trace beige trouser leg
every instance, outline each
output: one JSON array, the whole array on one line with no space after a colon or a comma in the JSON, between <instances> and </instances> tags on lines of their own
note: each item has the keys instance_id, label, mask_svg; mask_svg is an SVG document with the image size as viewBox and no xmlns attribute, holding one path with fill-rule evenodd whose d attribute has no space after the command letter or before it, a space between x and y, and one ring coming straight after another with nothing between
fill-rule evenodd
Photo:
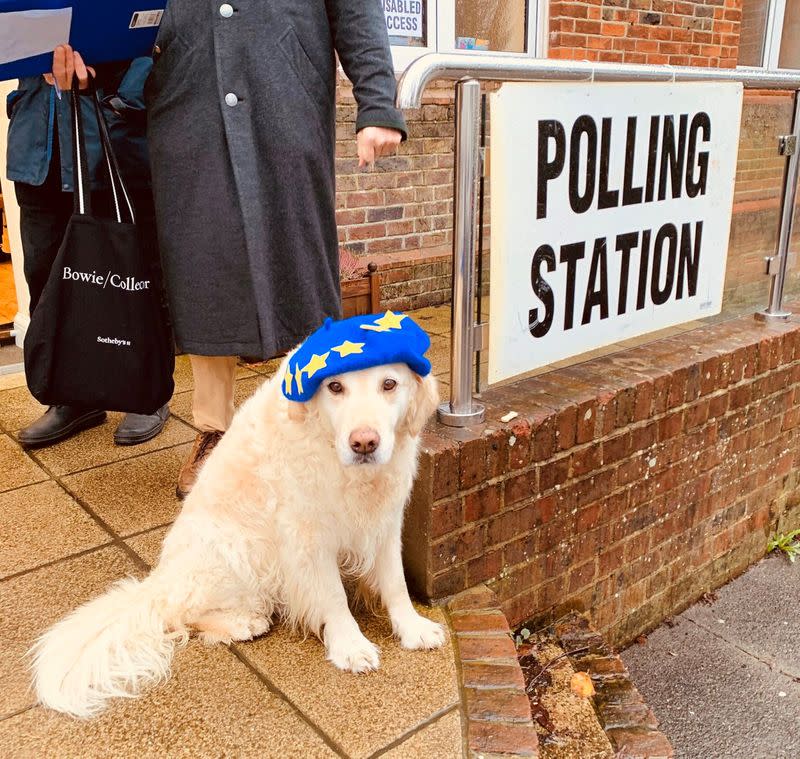
<instances>
[{"instance_id":1,"label":"beige trouser leg","mask_svg":"<svg viewBox=\"0 0 800 759\"><path fill-rule=\"evenodd\" d=\"M195 426L202 431L226 431L230 426L234 412L234 386L237 358L225 356L206 356L190 355L190 359L194 378L193 415Z\"/></svg>"}]
</instances>

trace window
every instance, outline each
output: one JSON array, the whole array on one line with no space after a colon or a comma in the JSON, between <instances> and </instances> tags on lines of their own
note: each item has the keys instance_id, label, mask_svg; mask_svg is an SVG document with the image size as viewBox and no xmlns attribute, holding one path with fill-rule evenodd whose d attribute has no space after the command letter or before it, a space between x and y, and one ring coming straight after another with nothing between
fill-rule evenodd
<instances>
[{"instance_id":1,"label":"window","mask_svg":"<svg viewBox=\"0 0 800 759\"><path fill-rule=\"evenodd\" d=\"M743 5L740 32L738 62L739 66L753 66L771 68L800 68L800 0L746 0Z\"/></svg>"},{"instance_id":2,"label":"window","mask_svg":"<svg viewBox=\"0 0 800 759\"><path fill-rule=\"evenodd\" d=\"M500 52L543 56L546 36L546 19L540 20L540 15L547 12L547 0L382 0L396 68L401 69L426 52L449 52L461 50Z\"/></svg>"}]
</instances>

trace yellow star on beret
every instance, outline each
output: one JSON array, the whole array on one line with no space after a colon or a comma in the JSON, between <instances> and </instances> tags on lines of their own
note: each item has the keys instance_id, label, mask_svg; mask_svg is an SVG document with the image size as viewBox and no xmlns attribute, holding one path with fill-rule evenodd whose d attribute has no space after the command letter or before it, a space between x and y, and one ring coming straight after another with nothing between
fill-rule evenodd
<instances>
[{"instance_id":1,"label":"yellow star on beret","mask_svg":"<svg viewBox=\"0 0 800 759\"><path fill-rule=\"evenodd\" d=\"M291 369L287 367L287 371L284 378L285 394L287 395L291 394L291 391L294 377L293 376Z\"/></svg>"},{"instance_id":2,"label":"yellow star on beret","mask_svg":"<svg viewBox=\"0 0 800 759\"><path fill-rule=\"evenodd\" d=\"M341 358L354 354L362 354L365 343L356 343L345 340L341 345L333 347L332 350L338 353Z\"/></svg>"},{"instance_id":3,"label":"yellow star on beret","mask_svg":"<svg viewBox=\"0 0 800 759\"><path fill-rule=\"evenodd\" d=\"M384 332L396 329L402 329L401 323L403 319L407 318L405 314L394 314L390 309L381 317L375 320L375 324L362 324L361 329L378 332Z\"/></svg>"},{"instance_id":4,"label":"yellow star on beret","mask_svg":"<svg viewBox=\"0 0 800 759\"><path fill-rule=\"evenodd\" d=\"M322 355L313 354L311 358L302 371L304 371L309 378L313 377L316 372L327 366L327 359L331 352L327 352Z\"/></svg>"}]
</instances>

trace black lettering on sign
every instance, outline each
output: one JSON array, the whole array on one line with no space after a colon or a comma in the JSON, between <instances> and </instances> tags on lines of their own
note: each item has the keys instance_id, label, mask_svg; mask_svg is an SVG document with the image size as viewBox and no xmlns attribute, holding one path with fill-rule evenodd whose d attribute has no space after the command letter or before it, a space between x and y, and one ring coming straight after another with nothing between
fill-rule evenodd
<instances>
[{"instance_id":1,"label":"black lettering on sign","mask_svg":"<svg viewBox=\"0 0 800 759\"><path fill-rule=\"evenodd\" d=\"M537 195L537 219L545 218L547 214L547 183L561 174L564 166L566 146L566 137L563 125L555 120L539 120L538 125L538 160ZM555 142L555 148L552 160L548 160L551 140Z\"/></svg>"},{"instance_id":2,"label":"black lettering on sign","mask_svg":"<svg viewBox=\"0 0 800 759\"><path fill-rule=\"evenodd\" d=\"M560 246L560 263L567 263L565 303L564 330L572 329L573 325L573 319L576 273L577 271L577 261L584 258L585 254L585 242L580 242Z\"/></svg>"},{"instance_id":3,"label":"black lettering on sign","mask_svg":"<svg viewBox=\"0 0 800 759\"><path fill-rule=\"evenodd\" d=\"M698 220L695 224L694 246L692 246L690 223L684 223L681 228L680 251L676 292L676 299L683 299L684 278L688 277L687 288L689 298L695 296L697 289L703 222Z\"/></svg>"},{"instance_id":4,"label":"black lettering on sign","mask_svg":"<svg viewBox=\"0 0 800 759\"><path fill-rule=\"evenodd\" d=\"M672 198L679 198L681 194L684 166L687 132L688 114L682 114L679 118L679 129L677 145L675 133L674 119L672 115L664 116L664 126L661 153L659 188L658 199L663 201L666 197L666 183L669 175L671 184Z\"/></svg>"},{"instance_id":5,"label":"black lettering on sign","mask_svg":"<svg viewBox=\"0 0 800 759\"><path fill-rule=\"evenodd\" d=\"M635 161L635 151L636 139L637 117L632 116L627 118L627 127L624 170L622 205L625 206L642 203L643 187L633 187L633 176Z\"/></svg>"},{"instance_id":6,"label":"black lettering on sign","mask_svg":"<svg viewBox=\"0 0 800 759\"><path fill-rule=\"evenodd\" d=\"M702 130L702 140L706 143L710 140L711 132L711 125L710 118L706 112L699 112L693 118L689 130L686 172L686 185L687 195L692 199L699 194L704 195L706 191L706 185L709 157L709 151L704 151L697 154L697 142L698 132ZM699 177L695 180L695 162L699 172Z\"/></svg>"},{"instance_id":7,"label":"black lettering on sign","mask_svg":"<svg viewBox=\"0 0 800 759\"><path fill-rule=\"evenodd\" d=\"M651 116L648 146L648 153L646 183L645 203L653 200L654 194L659 135L660 119L658 116Z\"/></svg>"},{"instance_id":8,"label":"black lettering on sign","mask_svg":"<svg viewBox=\"0 0 800 759\"><path fill-rule=\"evenodd\" d=\"M552 273L556 267L556 259L554 249L548 245L542 245L535 251L531 265L531 282L534 293L541 302L544 308L544 316L540 320L537 307L529 310L529 329L532 336L536 338L545 336L551 328L554 314L554 297L552 289L542 275L542 264L546 264L547 272Z\"/></svg>"},{"instance_id":9,"label":"black lettering on sign","mask_svg":"<svg viewBox=\"0 0 800 759\"><path fill-rule=\"evenodd\" d=\"M662 305L669 300L674 284L678 242L678 235L676 227L672 224L665 224L659 230L656 236L653 248L653 265L651 279L651 300L656 305ZM662 265L663 263L665 242L668 242L668 255L666 267L666 273L664 285L660 287Z\"/></svg>"},{"instance_id":10,"label":"black lettering on sign","mask_svg":"<svg viewBox=\"0 0 800 759\"><path fill-rule=\"evenodd\" d=\"M618 301L618 309L617 314L622 315L626 313L627 309L627 296L630 260L630 255L633 248L637 246L639 239L639 232L628 233L617 235L616 240L616 250L621 253L620 268L620 283Z\"/></svg>"},{"instance_id":11,"label":"black lettering on sign","mask_svg":"<svg viewBox=\"0 0 800 759\"><path fill-rule=\"evenodd\" d=\"M596 238L590 266L590 271L581 324L586 325L591 321L592 311L595 307L600 307L600 320L607 319L609 315L608 293L607 256L606 238Z\"/></svg>"},{"instance_id":12,"label":"black lettering on sign","mask_svg":"<svg viewBox=\"0 0 800 759\"><path fill-rule=\"evenodd\" d=\"M645 308L647 283L647 278L649 267L649 258L651 234L651 230L644 230L642 233L642 239L640 251L640 256L637 293L637 311Z\"/></svg>"},{"instance_id":13,"label":"black lettering on sign","mask_svg":"<svg viewBox=\"0 0 800 759\"><path fill-rule=\"evenodd\" d=\"M615 207L619 204L619 190L609 190L608 185L610 166L610 150L612 126L612 120L610 117L602 118L599 172L598 208L603 209Z\"/></svg>"},{"instance_id":14,"label":"black lettering on sign","mask_svg":"<svg viewBox=\"0 0 800 759\"><path fill-rule=\"evenodd\" d=\"M597 148L597 129L594 121L590 115L582 115L575 122L571 131L570 144L569 191L570 204L574 213L584 213L591 207L594 197L596 178ZM584 173L580 171L580 156L582 139L585 134L587 149L586 169ZM585 178L583 194L579 191L579 184L583 174Z\"/></svg>"}]
</instances>

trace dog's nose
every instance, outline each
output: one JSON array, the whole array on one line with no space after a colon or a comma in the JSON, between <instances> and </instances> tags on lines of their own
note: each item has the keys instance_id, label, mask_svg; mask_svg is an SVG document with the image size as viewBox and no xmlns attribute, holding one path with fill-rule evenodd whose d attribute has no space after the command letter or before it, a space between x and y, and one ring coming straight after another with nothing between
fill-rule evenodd
<instances>
[{"instance_id":1,"label":"dog's nose","mask_svg":"<svg viewBox=\"0 0 800 759\"><path fill-rule=\"evenodd\" d=\"M378 447L380 443L380 437L377 431L366 428L353 431L349 438L350 447L355 453L365 455L373 453Z\"/></svg>"}]
</instances>

